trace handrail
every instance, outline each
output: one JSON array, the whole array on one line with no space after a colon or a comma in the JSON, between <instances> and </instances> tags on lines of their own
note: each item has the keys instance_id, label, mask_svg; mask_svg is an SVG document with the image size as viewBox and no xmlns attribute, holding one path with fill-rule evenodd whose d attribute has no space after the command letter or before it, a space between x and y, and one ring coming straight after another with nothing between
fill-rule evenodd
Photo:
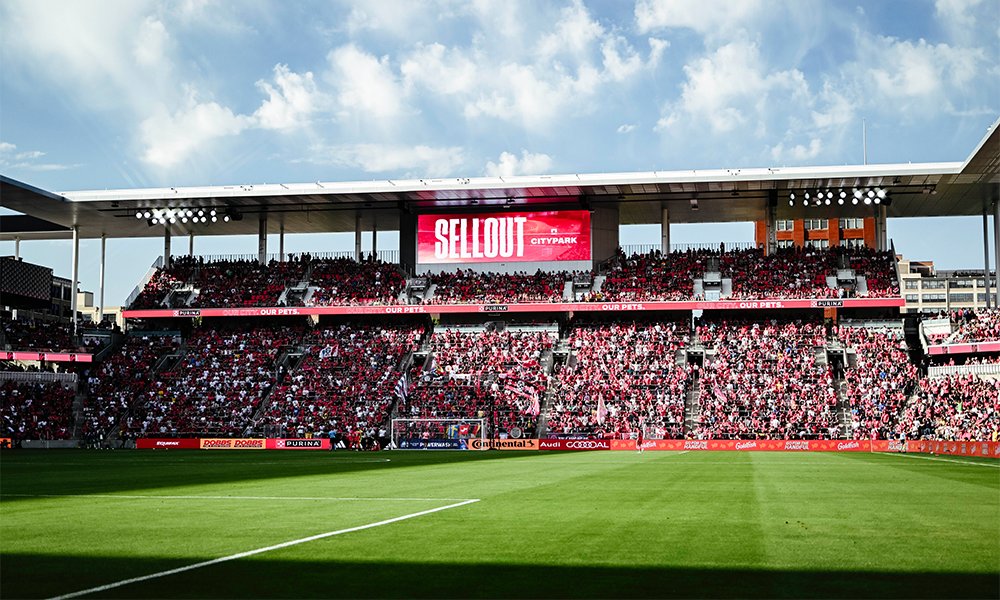
<instances>
[{"instance_id":1,"label":"handrail","mask_svg":"<svg viewBox=\"0 0 1000 600\"><path fill-rule=\"evenodd\" d=\"M952 375L1000 375L1000 364L972 364L970 365L954 365L934 366L928 367L928 378Z\"/></svg>"},{"instance_id":2,"label":"handrail","mask_svg":"<svg viewBox=\"0 0 1000 600\"><path fill-rule=\"evenodd\" d=\"M74 373L29 372L13 371L0 371L0 380L6 381L29 382L52 383L60 383L65 387L76 387L78 380L78 375Z\"/></svg>"}]
</instances>

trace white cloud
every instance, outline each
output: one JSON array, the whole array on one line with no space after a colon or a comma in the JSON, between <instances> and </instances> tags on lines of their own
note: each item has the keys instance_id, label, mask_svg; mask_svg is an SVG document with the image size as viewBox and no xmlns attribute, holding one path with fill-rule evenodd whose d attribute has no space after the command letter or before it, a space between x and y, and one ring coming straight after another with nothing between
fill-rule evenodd
<instances>
[{"instance_id":1,"label":"white cloud","mask_svg":"<svg viewBox=\"0 0 1000 600\"><path fill-rule=\"evenodd\" d=\"M501 153L497 162L489 161L485 167L485 175L492 176L536 175L548 173L552 166L552 159L549 155L541 153L531 153L522 149L520 157L506 151Z\"/></svg>"},{"instance_id":2,"label":"white cloud","mask_svg":"<svg viewBox=\"0 0 1000 600\"><path fill-rule=\"evenodd\" d=\"M974 27L976 21L975 8L982 4L982 0L936 0L935 5L935 11L937 18L943 21L948 26L958 29L968 29Z\"/></svg>"},{"instance_id":3,"label":"white cloud","mask_svg":"<svg viewBox=\"0 0 1000 600\"><path fill-rule=\"evenodd\" d=\"M366 172L435 177L451 175L465 162L464 151L459 147L432 147L424 145L410 146L370 143L328 146L315 146L311 148L309 161L321 164L331 164L344 167L359 168Z\"/></svg>"},{"instance_id":4,"label":"white cloud","mask_svg":"<svg viewBox=\"0 0 1000 600\"><path fill-rule=\"evenodd\" d=\"M260 128L268 129L287 130L303 125L323 101L315 83L312 71L301 74L291 72L287 65L279 64L274 66L274 84L260 79L256 84L268 97L253 115Z\"/></svg>"},{"instance_id":5,"label":"white cloud","mask_svg":"<svg viewBox=\"0 0 1000 600\"><path fill-rule=\"evenodd\" d=\"M617 133L622 134L630 133L636 129L636 126L633 124L622 124L616 129Z\"/></svg>"},{"instance_id":6,"label":"white cloud","mask_svg":"<svg viewBox=\"0 0 1000 600\"><path fill-rule=\"evenodd\" d=\"M658 66L663 54L670 45L669 41L653 37L649 37L648 41L650 48L650 55L648 61L648 65L654 69Z\"/></svg>"},{"instance_id":7,"label":"white cloud","mask_svg":"<svg viewBox=\"0 0 1000 600\"><path fill-rule=\"evenodd\" d=\"M631 83L657 66L668 42L655 38L648 38L650 48L648 57L636 50L627 39L594 18L582 2L574 0L549 17L549 7L517 2L501 4L480 0L465 7L481 22L482 30L473 33L471 46L419 44L401 59L401 75L408 102L443 102L453 105L442 109L458 111L470 120L489 118L517 124L531 130L553 129L561 118L592 112L598 107L594 101L607 86ZM504 21L509 17L517 21L509 26L496 26L496 20Z\"/></svg>"},{"instance_id":8,"label":"white cloud","mask_svg":"<svg viewBox=\"0 0 1000 600\"><path fill-rule=\"evenodd\" d=\"M657 129L668 129L682 122L707 124L713 133L728 133L741 126L751 126L759 131L763 125L763 116L771 111L768 99L771 94L781 94L786 102L808 97L808 86L802 73L796 69L769 72L763 62L756 44L741 40L724 45L709 55L703 57L683 67L687 79L683 85L680 99L666 108L665 115L658 121Z\"/></svg>"},{"instance_id":9,"label":"white cloud","mask_svg":"<svg viewBox=\"0 0 1000 600\"><path fill-rule=\"evenodd\" d=\"M562 55L566 55L578 59L586 59L593 49L594 43L604 35L604 28L600 23L592 19L587 9L580 0L574 0L571 4L562 9L559 20L555 24L551 32L542 36L537 45L537 55L544 61Z\"/></svg>"},{"instance_id":10,"label":"white cloud","mask_svg":"<svg viewBox=\"0 0 1000 600\"><path fill-rule=\"evenodd\" d=\"M812 123L819 128L825 128L845 126L855 119L855 105L842 93L837 90L827 81L819 97L825 106L822 110L818 109L811 111Z\"/></svg>"},{"instance_id":11,"label":"white cloud","mask_svg":"<svg viewBox=\"0 0 1000 600\"><path fill-rule=\"evenodd\" d=\"M67 170L81 166L77 164L43 163L37 161L46 155L44 151L32 150L18 152L15 144L7 142L0 142L0 168L12 171L31 171L38 172Z\"/></svg>"},{"instance_id":12,"label":"white cloud","mask_svg":"<svg viewBox=\"0 0 1000 600\"><path fill-rule=\"evenodd\" d=\"M467 93L476 88L479 76L475 62L464 53L454 48L450 49L438 43L427 45L419 45L402 61L401 72L407 92L413 92L416 87L435 90L438 94L447 95Z\"/></svg>"},{"instance_id":13,"label":"white cloud","mask_svg":"<svg viewBox=\"0 0 1000 600\"><path fill-rule=\"evenodd\" d=\"M393 119L403 112L403 89L391 67L387 55L380 58L366 52L352 43L331 51L328 56L331 69L329 80L336 89L336 99L342 116L369 117L376 119Z\"/></svg>"},{"instance_id":14,"label":"white cloud","mask_svg":"<svg viewBox=\"0 0 1000 600\"><path fill-rule=\"evenodd\" d=\"M623 37L607 38L602 44L601 49L603 57L603 64L604 70L610 80L620 82L631 78L643 68L643 61L639 55L628 43ZM651 62L658 62L658 56L654 60L651 56Z\"/></svg>"},{"instance_id":15,"label":"white cloud","mask_svg":"<svg viewBox=\"0 0 1000 600\"><path fill-rule=\"evenodd\" d=\"M133 43L133 55L137 64L141 67L148 68L160 67L166 64L165 58L167 54L167 48L170 43L170 37L163 23L154 17L150 16L145 18L140 25L138 34Z\"/></svg>"},{"instance_id":16,"label":"white cloud","mask_svg":"<svg viewBox=\"0 0 1000 600\"><path fill-rule=\"evenodd\" d=\"M747 28L747 23L757 16L765 14L762 0L740 0L735 2L728 0L637 0L634 13L637 28L640 33L669 28L688 28L708 37L727 35L736 30Z\"/></svg>"},{"instance_id":17,"label":"white cloud","mask_svg":"<svg viewBox=\"0 0 1000 600\"><path fill-rule=\"evenodd\" d=\"M885 37L879 37L867 43L878 55L872 56L866 52L875 62L867 67L866 74L879 93L888 97L925 97L939 95L945 86L962 88L970 83L978 71L977 66L986 59L981 49L957 48L944 43L933 45L921 39L916 42Z\"/></svg>"},{"instance_id":18,"label":"white cloud","mask_svg":"<svg viewBox=\"0 0 1000 600\"><path fill-rule=\"evenodd\" d=\"M162 107L157 113L143 120L140 126L140 139L143 146L142 160L160 169L170 169L183 163L197 151L205 151L210 143L220 138L238 134L253 124L250 117L234 114L230 109L215 102L199 102L193 92L189 92L187 103L183 108L172 113Z\"/></svg>"},{"instance_id":19,"label":"white cloud","mask_svg":"<svg viewBox=\"0 0 1000 600\"><path fill-rule=\"evenodd\" d=\"M817 138L813 138L807 146L800 144L786 148L784 144L780 143L771 148L771 157L776 161L780 163L791 162L801 162L812 159L818 156L822 150L822 145L821 140Z\"/></svg>"}]
</instances>

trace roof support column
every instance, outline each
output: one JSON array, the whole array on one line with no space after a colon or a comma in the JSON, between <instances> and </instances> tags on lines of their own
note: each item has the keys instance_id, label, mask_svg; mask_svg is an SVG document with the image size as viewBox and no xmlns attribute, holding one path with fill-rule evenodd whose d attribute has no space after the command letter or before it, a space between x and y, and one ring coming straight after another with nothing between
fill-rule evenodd
<instances>
[{"instance_id":1,"label":"roof support column","mask_svg":"<svg viewBox=\"0 0 1000 600\"><path fill-rule=\"evenodd\" d=\"M284 237L284 223L282 222L279 226L279 262L285 262Z\"/></svg>"},{"instance_id":2,"label":"roof support column","mask_svg":"<svg viewBox=\"0 0 1000 600\"><path fill-rule=\"evenodd\" d=\"M360 213L356 213L355 226L355 260L359 262L361 261L361 251L362 246L361 237L362 232L361 217Z\"/></svg>"},{"instance_id":3,"label":"roof support column","mask_svg":"<svg viewBox=\"0 0 1000 600\"><path fill-rule=\"evenodd\" d=\"M880 251L884 251L888 250L887 225L887 210L885 206L880 204L875 206L875 217L876 249Z\"/></svg>"},{"instance_id":4,"label":"roof support column","mask_svg":"<svg viewBox=\"0 0 1000 600\"><path fill-rule=\"evenodd\" d=\"M987 206L984 201L982 216L983 220L984 265L984 277L986 296L986 301L985 305L987 309L991 308L992 301L990 291L990 282L991 284L990 269L988 223L988 211Z\"/></svg>"},{"instance_id":5,"label":"roof support column","mask_svg":"<svg viewBox=\"0 0 1000 600\"><path fill-rule=\"evenodd\" d=\"M78 225L74 225L72 229L72 266L71 289L71 309L70 311L74 336L77 332L77 314L78 302L77 293L79 273L79 229Z\"/></svg>"},{"instance_id":6,"label":"roof support column","mask_svg":"<svg viewBox=\"0 0 1000 600\"><path fill-rule=\"evenodd\" d=\"M261 212L259 218L258 247L258 261L260 265L266 265L267 249L267 212Z\"/></svg>"},{"instance_id":7,"label":"roof support column","mask_svg":"<svg viewBox=\"0 0 1000 600\"><path fill-rule=\"evenodd\" d=\"M1000 308L1000 197L995 195L993 204L994 212L993 218L994 232L994 249L995 255L994 259L995 281L996 289L998 296L997 300L994 304ZM989 282L987 279L987 294L990 295L989 286Z\"/></svg>"},{"instance_id":8,"label":"roof support column","mask_svg":"<svg viewBox=\"0 0 1000 600\"><path fill-rule=\"evenodd\" d=\"M99 277L99 303L97 315L97 323L99 324L103 322L105 303L105 284L106 250L106 234L101 234L101 251Z\"/></svg>"},{"instance_id":9,"label":"roof support column","mask_svg":"<svg viewBox=\"0 0 1000 600\"><path fill-rule=\"evenodd\" d=\"M195 235L193 231L189 233L189 256L193 257L194 249L194 239Z\"/></svg>"},{"instance_id":10,"label":"roof support column","mask_svg":"<svg viewBox=\"0 0 1000 600\"><path fill-rule=\"evenodd\" d=\"M21 240L19 237L15 237L15 258L16 260L20 259L20 244Z\"/></svg>"},{"instance_id":11,"label":"roof support column","mask_svg":"<svg viewBox=\"0 0 1000 600\"><path fill-rule=\"evenodd\" d=\"M765 230L764 251L765 255L771 255L775 252L777 244L776 231L776 220L777 190L769 191L768 201L765 208Z\"/></svg>"},{"instance_id":12,"label":"roof support column","mask_svg":"<svg viewBox=\"0 0 1000 600\"><path fill-rule=\"evenodd\" d=\"M377 238L378 231L377 228L377 219L373 218L372 233L372 256L373 260L377 260L378 255Z\"/></svg>"},{"instance_id":13,"label":"roof support column","mask_svg":"<svg viewBox=\"0 0 1000 600\"><path fill-rule=\"evenodd\" d=\"M669 209L665 207L661 209L661 254L667 254L671 251L670 236L670 228Z\"/></svg>"},{"instance_id":14,"label":"roof support column","mask_svg":"<svg viewBox=\"0 0 1000 600\"><path fill-rule=\"evenodd\" d=\"M168 225L164 225L164 240L163 263L163 268L168 270L171 266L171 233Z\"/></svg>"}]
</instances>

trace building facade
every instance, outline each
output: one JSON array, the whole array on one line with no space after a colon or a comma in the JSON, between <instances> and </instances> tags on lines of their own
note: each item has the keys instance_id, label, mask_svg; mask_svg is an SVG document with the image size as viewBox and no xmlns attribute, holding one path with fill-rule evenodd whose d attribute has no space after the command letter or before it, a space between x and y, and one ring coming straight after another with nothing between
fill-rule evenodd
<instances>
[{"instance_id":1,"label":"building facade","mask_svg":"<svg viewBox=\"0 0 1000 600\"><path fill-rule=\"evenodd\" d=\"M876 233L875 220L872 216L862 218L818 219L777 220L775 223L777 248L802 247L827 248L840 245L851 247L859 246L876 247ZM755 241L758 247L766 246L767 230L765 221L756 221L755 226Z\"/></svg>"},{"instance_id":2,"label":"building facade","mask_svg":"<svg viewBox=\"0 0 1000 600\"><path fill-rule=\"evenodd\" d=\"M966 270L936 270L933 262L923 261L914 261L898 256L901 289L905 302L903 311L907 313L931 313L964 309L981 309L986 308L987 293L991 294L992 305L996 307L995 273L991 274L988 284L982 271Z\"/></svg>"}]
</instances>

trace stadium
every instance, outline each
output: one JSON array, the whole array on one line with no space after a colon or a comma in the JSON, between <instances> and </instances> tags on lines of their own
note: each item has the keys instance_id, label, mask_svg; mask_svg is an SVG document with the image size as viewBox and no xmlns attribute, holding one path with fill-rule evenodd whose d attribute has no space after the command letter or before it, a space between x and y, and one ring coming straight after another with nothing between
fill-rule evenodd
<instances>
[{"instance_id":1,"label":"stadium","mask_svg":"<svg viewBox=\"0 0 1000 600\"><path fill-rule=\"evenodd\" d=\"M0 596L6 598L688 598L999 598L1000 580L1000 119L960 161L874 164L863 164L480 176L61 190L0 173L0 243L13 244L14 254L0 257ZM889 220L915 220L973 216L967 239L982 240L983 265L942 276L903 256L890 236ZM162 249L121 306L106 305L106 283L125 272L107 248L153 238ZM694 243L671 240L681 226L752 223L753 242L711 238ZM21 250L56 241L71 247L68 278L53 264L29 261ZM353 251L316 247L286 251L286 236L353 235ZM196 244L228 235L257 240L255 253L198 254ZM95 292L83 291L81 262L100 268ZM636 243L633 226L658 229L659 243ZM12 144L0 141L0 170L14 169ZM399 240L395 248L379 248L380 233ZM927 248L958 242L934 235ZM668 47L650 39L651 54ZM22 167L38 157L22 151Z\"/></svg>"}]
</instances>

